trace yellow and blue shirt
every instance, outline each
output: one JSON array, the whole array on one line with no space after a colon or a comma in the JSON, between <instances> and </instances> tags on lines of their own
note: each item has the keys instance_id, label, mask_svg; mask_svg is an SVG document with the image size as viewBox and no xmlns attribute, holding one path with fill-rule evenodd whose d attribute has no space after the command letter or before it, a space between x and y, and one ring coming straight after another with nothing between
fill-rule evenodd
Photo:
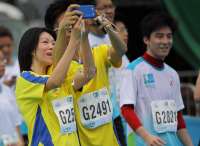
<instances>
[{"instance_id":1,"label":"yellow and blue shirt","mask_svg":"<svg viewBox=\"0 0 200 146\"><path fill-rule=\"evenodd\" d=\"M60 133L59 123L57 118L52 108L51 101L57 98L61 98L63 96L68 96L69 92L61 93L62 89L58 88L58 89L51 90L47 92L44 91L44 88L49 75L39 75L33 72L29 71L24 71L26 72L21 73L17 80L16 89L16 98L21 112L27 125L28 129L29 146L66 146L68 145L73 146L77 146L79 145L77 136L76 132L68 134L62 135ZM66 89L72 90L72 88L68 82L72 81L74 79L68 79L66 78L63 83L65 83L69 87Z\"/></svg>"},{"instance_id":2,"label":"yellow and blue shirt","mask_svg":"<svg viewBox=\"0 0 200 146\"><path fill-rule=\"evenodd\" d=\"M78 126L78 132L80 140L80 142L82 146L89 146L93 145L98 146L117 146L119 145L114 133L112 122L109 123L93 129L88 129L82 126L79 109L78 108L78 101L74 99L74 105L76 117L76 121ZM94 61L97 72L96 71L96 76L85 85L83 87L82 94L86 94L92 92L97 91L105 87L106 87L109 92L110 92L108 82L108 70L112 65L118 69L121 65L122 61L121 60L117 63L116 64L112 64L108 59L108 53L110 46L104 45L102 45L98 47L93 47L92 52L94 59ZM70 68L67 75L68 77L73 76L78 73L78 68L82 68L83 70L83 65L75 61L72 61L71 65L70 63Z\"/></svg>"}]
</instances>

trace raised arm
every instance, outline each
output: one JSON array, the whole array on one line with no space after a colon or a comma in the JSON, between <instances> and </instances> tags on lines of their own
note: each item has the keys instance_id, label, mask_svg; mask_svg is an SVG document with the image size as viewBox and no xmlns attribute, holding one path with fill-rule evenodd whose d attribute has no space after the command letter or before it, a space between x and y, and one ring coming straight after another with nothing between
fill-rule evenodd
<instances>
[{"instance_id":1,"label":"raised arm","mask_svg":"<svg viewBox=\"0 0 200 146\"><path fill-rule=\"evenodd\" d=\"M73 89L74 87L74 91L76 91L88 82L93 78L96 72L94 64L94 60L91 49L90 50L90 46L88 38L89 28L90 28L89 25L88 26L86 22L85 24L85 32L83 33L82 40L80 45L82 49L82 55L83 63L84 67L83 74L80 74L80 73L75 76L74 84ZM86 19L85 22L87 21Z\"/></svg>"},{"instance_id":2,"label":"raised arm","mask_svg":"<svg viewBox=\"0 0 200 146\"><path fill-rule=\"evenodd\" d=\"M49 78L46 83L45 90L48 91L58 87L61 85L65 77L70 65L70 63L72 59L80 41L80 33L81 35L80 29L80 25L82 21L82 15L78 20L71 33L71 38L66 50L63 55L59 62L57 64L54 68L54 69L50 77ZM62 23L60 23L59 27L58 34L64 30L65 29L65 25ZM55 42L58 43L59 41L59 40Z\"/></svg>"},{"instance_id":3,"label":"raised arm","mask_svg":"<svg viewBox=\"0 0 200 146\"><path fill-rule=\"evenodd\" d=\"M109 51L111 59L110 58L110 62L114 64L118 62L119 62L122 57L127 51L128 49L127 50L127 46L126 44L122 38L119 34L109 30L108 33L112 46L113 47L110 47ZM112 29L112 25L106 20L103 20L103 25L100 26L100 28L101 30L102 26L106 27L108 29ZM93 19L96 21L99 19L97 18Z\"/></svg>"},{"instance_id":4,"label":"raised arm","mask_svg":"<svg viewBox=\"0 0 200 146\"><path fill-rule=\"evenodd\" d=\"M82 12L78 11L73 11L72 13L72 9L75 8L81 7L80 6L76 4L71 4L73 5L70 5L65 13L63 18L59 25L58 31L55 32L59 32L57 34L57 38L54 50L53 49L52 61L53 59L53 64L54 68L56 66L63 55L67 47L66 39L66 35L67 27L68 29L71 25L75 25L77 21L80 18L76 15L82 15ZM64 25L64 28L62 29L60 29L60 25L61 26Z\"/></svg>"}]
</instances>

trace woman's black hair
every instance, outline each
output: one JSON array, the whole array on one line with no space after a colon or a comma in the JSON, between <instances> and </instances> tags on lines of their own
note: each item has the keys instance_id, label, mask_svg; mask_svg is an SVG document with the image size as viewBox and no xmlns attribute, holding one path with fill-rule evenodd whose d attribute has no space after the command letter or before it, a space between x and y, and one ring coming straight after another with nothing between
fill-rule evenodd
<instances>
[{"instance_id":1,"label":"woman's black hair","mask_svg":"<svg viewBox=\"0 0 200 146\"><path fill-rule=\"evenodd\" d=\"M31 71L30 66L31 68L32 62L32 55L31 55L34 50L35 52L38 45L40 35L42 32L46 32L50 34L54 39L55 40L56 40L56 36L55 32L48 28L43 28L35 27L27 30L22 37L19 46L18 57L20 68L20 72L25 71Z\"/></svg>"}]
</instances>

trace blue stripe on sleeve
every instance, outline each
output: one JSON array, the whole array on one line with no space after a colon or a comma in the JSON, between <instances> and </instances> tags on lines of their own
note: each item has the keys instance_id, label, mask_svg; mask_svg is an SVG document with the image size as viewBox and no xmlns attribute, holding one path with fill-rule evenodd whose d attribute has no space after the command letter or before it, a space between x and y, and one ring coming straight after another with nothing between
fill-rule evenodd
<instances>
[{"instance_id":1,"label":"blue stripe on sleeve","mask_svg":"<svg viewBox=\"0 0 200 146\"><path fill-rule=\"evenodd\" d=\"M31 72L24 72L20 74L21 77L30 82L34 83L38 83L46 85L46 82L49 77L35 76L36 75L29 73Z\"/></svg>"},{"instance_id":2,"label":"blue stripe on sleeve","mask_svg":"<svg viewBox=\"0 0 200 146\"><path fill-rule=\"evenodd\" d=\"M139 57L139 58L130 63L126 68L127 69L134 70L135 67L139 64L145 60L141 57Z\"/></svg>"},{"instance_id":3,"label":"blue stripe on sleeve","mask_svg":"<svg viewBox=\"0 0 200 146\"><path fill-rule=\"evenodd\" d=\"M36 117L36 121L35 119L33 134L32 139L31 146L38 146L39 143L41 143L45 146L54 146L54 144L53 144L51 136L49 131L42 116L40 107L38 104L38 107Z\"/></svg>"}]
</instances>

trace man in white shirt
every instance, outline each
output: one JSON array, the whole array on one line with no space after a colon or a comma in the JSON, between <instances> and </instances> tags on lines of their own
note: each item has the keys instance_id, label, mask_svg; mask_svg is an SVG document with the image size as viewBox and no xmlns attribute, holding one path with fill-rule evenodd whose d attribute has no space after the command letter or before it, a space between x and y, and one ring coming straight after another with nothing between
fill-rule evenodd
<instances>
[{"instance_id":1,"label":"man in white shirt","mask_svg":"<svg viewBox=\"0 0 200 146\"><path fill-rule=\"evenodd\" d=\"M168 54L172 46L174 32L178 29L178 22L172 17L166 14L157 12L148 15L141 21L141 26L143 41L146 47L146 51L144 55L140 57L128 65L127 70L125 71L123 80L121 86L120 107L121 105L122 114L128 124L128 145L151 146L159 146L163 145L174 146L180 145L179 140L181 141L184 146L193 146L192 142L188 134L184 120L181 111L184 107L182 97L180 91L180 84L179 77L176 71L166 64L164 62L165 58ZM132 136L134 136L135 141L133 142Z\"/></svg>"}]
</instances>

